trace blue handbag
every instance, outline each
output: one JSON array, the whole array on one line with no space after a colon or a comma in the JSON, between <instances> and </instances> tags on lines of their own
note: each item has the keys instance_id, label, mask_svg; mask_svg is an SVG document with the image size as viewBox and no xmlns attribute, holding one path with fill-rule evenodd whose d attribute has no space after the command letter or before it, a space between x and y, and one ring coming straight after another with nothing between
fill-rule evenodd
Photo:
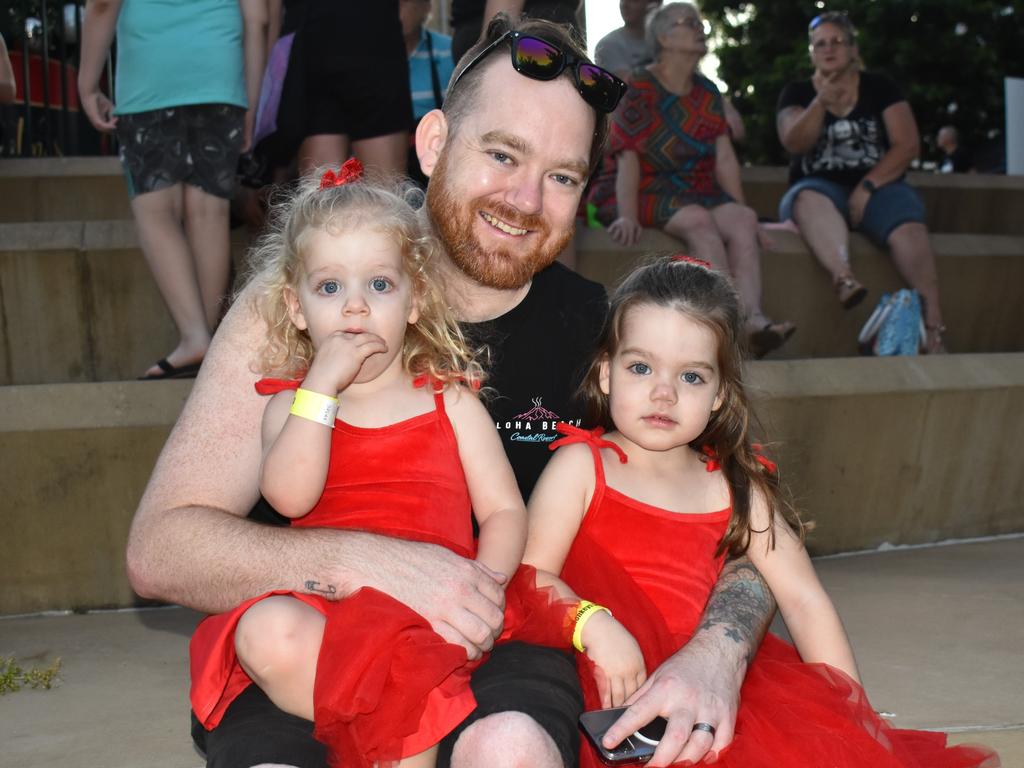
<instances>
[{"instance_id":1,"label":"blue handbag","mask_svg":"<svg viewBox=\"0 0 1024 768\"><path fill-rule=\"evenodd\" d=\"M927 337L923 318L921 300L916 290L902 289L891 294L883 294L878 304L859 334L858 340L862 353L882 356L897 355L917 355L923 348Z\"/></svg>"}]
</instances>

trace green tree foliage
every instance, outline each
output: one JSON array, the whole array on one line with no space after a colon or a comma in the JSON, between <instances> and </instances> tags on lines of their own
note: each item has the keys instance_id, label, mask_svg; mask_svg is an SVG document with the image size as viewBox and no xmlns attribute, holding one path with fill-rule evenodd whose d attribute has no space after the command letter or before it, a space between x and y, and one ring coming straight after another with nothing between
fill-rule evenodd
<instances>
[{"instance_id":1,"label":"green tree foliage","mask_svg":"<svg viewBox=\"0 0 1024 768\"><path fill-rule=\"evenodd\" d=\"M959 128L964 145L978 147L1001 138L1005 127L1004 76L1024 77L1024 0L848 0L844 3L778 0L744 3L733 0L704 0L699 3L703 13L715 24L715 49L720 60L719 77L728 84L731 98L744 117L749 138L742 150L745 161L760 164L781 164L787 159L775 132L775 107L778 96L786 82L811 76L806 29L811 19L822 11L847 11L859 32L858 43L866 68L886 72L900 84L915 113L924 144L923 158L934 157L933 138L940 127L949 123Z\"/></svg>"}]
</instances>

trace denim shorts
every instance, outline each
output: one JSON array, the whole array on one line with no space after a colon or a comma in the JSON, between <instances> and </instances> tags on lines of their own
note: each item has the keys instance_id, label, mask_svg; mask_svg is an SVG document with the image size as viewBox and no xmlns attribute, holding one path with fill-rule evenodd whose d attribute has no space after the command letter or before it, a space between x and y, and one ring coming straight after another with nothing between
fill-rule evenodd
<instances>
[{"instance_id":1,"label":"denim shorts","mask_svg":"<svg viewBox=\"0 0 1024 768\"><path fill-rule=\"evenodd\" d=\"M893 231L899 226L908 222L925 223L925 207L918 193L901 179L878 187L870 197L861 223L858 228L878 246L884 247ZM792 218L793 207L797 196L802 190L811 190L828 197L849 225L848 198L854 188L818 177L804 177L791 186L782 198L779 208L779 220L784 221Z\"/></svg>"}]
</instances>

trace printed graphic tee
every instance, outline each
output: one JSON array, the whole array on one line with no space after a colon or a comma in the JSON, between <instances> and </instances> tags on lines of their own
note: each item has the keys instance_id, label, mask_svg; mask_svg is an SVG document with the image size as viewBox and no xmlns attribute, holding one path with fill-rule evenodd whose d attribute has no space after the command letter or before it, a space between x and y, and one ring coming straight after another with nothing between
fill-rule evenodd
<instances>
[{"instance_id":1,"label":"printed graphic tee","mask_svg":"<svg viewBox=\"0 0 1024 768\"><path fill-rule=\"evenodd\" d=\"M526 501L551 453L547 446L559 437L554 427L561 420L578 427L583 423L584 409L574 396L589 363L607 310L607 299L604 287L583 277L556 262L535 276L528 294L519 305L504 315L483 323L463 324L463 329L474 344L488 344L491 359L484 362L489 374L485 385L493 390L493 395L485 399Z\"/></svg>"},{"instance_id":2,"label":"printed graphic tee","mask_svg":"<svg viewBox=\"0 0 1024 768\"><path fill-rule=\"evenodd\" d=\"M882 114L889 106L905 100L899 86L885 74L861 72L858 99L852 111L841 118L827 111L823 130L812 150L805 154L793 156L790 167L790 184L806 176L821 177L852 188L870 169L874 167L889 148L889 139ZM777 111L790 106L808 107L817 94L810 80L789 83L780 94Z\"/></svg>"}]
</instances>

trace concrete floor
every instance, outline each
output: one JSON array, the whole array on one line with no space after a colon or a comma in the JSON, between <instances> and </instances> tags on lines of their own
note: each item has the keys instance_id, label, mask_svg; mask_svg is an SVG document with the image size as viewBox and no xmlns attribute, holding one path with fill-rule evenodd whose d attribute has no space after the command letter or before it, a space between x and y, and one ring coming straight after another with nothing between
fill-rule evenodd
<instances>
[{"instance_id":1,"label":"concrete floor","mask_svg":"<svg viewBox=\"0 0 1024 768\"><path fill-rule=\"evenodd\" d=\"M1024 537L819 559L817 566L847 625L871 701L899 726L945 730L954 742L983 742L997 749L1006 768L1024 768ZM188 737L187 640L200 616L182 608L0 619L0 656L14 655L25 667L63 659L59 685L48 691L27 690L0 696L0 768L126 767L197 768L204 763Z\"/></svg>"}]
</instances>

